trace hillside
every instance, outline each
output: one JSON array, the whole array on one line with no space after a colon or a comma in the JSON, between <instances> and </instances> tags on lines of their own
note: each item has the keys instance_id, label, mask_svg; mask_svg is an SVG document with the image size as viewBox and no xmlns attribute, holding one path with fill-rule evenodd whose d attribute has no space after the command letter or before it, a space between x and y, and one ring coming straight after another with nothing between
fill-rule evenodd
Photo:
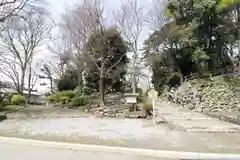
<instances>
[{"instance_id":1,"label":"hillside","mask_svg":"<svg viewBox=\"0 0 240 160\"><path fill-rule=\"evenodd\" d=\"M188 81L183 83L180 87L176 88L172 88L170 92L164 94L169 100L175 103L180 105L185 108L202 112L236 112L240 113L240 77L226 76L217 76L210 79L201 79Z\"/></svg>"}]
</instances>

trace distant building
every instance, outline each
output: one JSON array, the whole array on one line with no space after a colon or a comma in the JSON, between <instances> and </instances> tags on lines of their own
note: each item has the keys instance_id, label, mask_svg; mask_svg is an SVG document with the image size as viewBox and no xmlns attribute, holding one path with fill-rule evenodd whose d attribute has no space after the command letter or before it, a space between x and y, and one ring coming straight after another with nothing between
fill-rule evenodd
<instances>
[{"instance_id":1,"label":"distant building","mask_svg":"<svg viewBox=\"0 0 240 160\"><path fill-rule=\"evenodd\" d=\"M40 93L36 90L32 90L31 92L31 96L29 98L30 103L39 104L44 104L46 102L44 94ZM0 93L10 93L17 94L17 91L13 83L9 82L4 82L0 81ZM29 91L26 89L24 89L23 92L24 95L27 96Z\"/></svg>"}]
</instances>

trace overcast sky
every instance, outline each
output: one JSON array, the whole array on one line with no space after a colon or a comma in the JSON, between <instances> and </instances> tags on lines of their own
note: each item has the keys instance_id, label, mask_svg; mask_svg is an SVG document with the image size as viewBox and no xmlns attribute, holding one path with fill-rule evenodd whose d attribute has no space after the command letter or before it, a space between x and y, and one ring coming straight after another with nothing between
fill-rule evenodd
<instances>
[{"instance_id":1,"label":"overcast sky","mask_svg":"<svg viewBox=\"0 0 240 160\"><path fill-rule=\"evenodd\" d=\"M50 10L52 14L53 20L57 23L59 22L61 18L61 14L65 12L65 9L69 7L71 8L74 4L78 4L81 3L81 0L46 0L48 1ZM117 9L117 7L121 4L121 0L106 0L107 2L108 8L112 9L113 10ZM147 11L151 8L152 4L152 0L138 0L140 6L141 5ZM148 36L150 31L148 30L147 25L141 35L140 40L142 43ZM142 44L141 42L140 44Z\"/></svg>"}]
</instances>

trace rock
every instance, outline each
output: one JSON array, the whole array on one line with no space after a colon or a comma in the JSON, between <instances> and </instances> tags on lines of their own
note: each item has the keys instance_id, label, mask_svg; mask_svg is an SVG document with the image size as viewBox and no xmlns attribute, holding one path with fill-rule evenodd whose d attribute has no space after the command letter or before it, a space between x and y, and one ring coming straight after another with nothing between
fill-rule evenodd
<instances>
[{"instance_id":1,"label":"rock","mask_svg":"<svg viewBox=\"0 0 240 160\"><path fill-rule=\"evenodd\" d=\"M110 112L112 112L113 109L111 108L105 108L103 111L107 113Z\"/></svg>"},{"instance_id":2,"label":"rock","mask_svg":"<svg viewBox=\"0 0 240 160\"><path fill-rule=\"evenodd\" d=\"M95 117L100 118L102 118L104 116L104 112L95 112Z\"/></svg>"},{"instance_id":3,"label":"rock","mask_svg":"<svg viewBox=\"0 0 240 160\"><path fill-rule=\"evenodd\" d=\"M126 103L126 99L123 99L123 98L119 100L120 105L121 104L125 104Z\"/></svg>"},{"instance_id":4,"label":"rock","mask_svg":"<svg viewBox=\"0 0 240 160\"><path fill-rule=\"evenodd\" d=\"M230 81L226 82L224 78L225 77L218 76L220 77L214 77L213 76L212 81L204 81L198 82L197 80L184 83L180 87L176 88L172 88L169 93L164 93L165 96L166 94L167 99L186 108L195 110L200 111L228 111L232 112L240 110L240 93L239 91L237 95L236 92L234 88L238 88L234 86L240 86L240 79L238 78L236 79L234 83L230 83Z\"/></svg>"},{"instance_id":5,"label":"rock","mask_svg":"<svg viewBox=\"0 0 240 160\"><path fill-rule=\"evenodd\" d=\"M157 118L155 119L157 124L163 123L167 123L167 121L161 116L157 116L159 117L155 117Z\"/></svg>"},{"instance_id":6,"label":"rock","mask_svg":"<svg viewBox=\"0 0 240 160\"><path fill-rule=\"evenodd\" d=\"M104 107L100 107L95 110L99 111L103 111L104 109Z\"/></svg>"}]
</instances>

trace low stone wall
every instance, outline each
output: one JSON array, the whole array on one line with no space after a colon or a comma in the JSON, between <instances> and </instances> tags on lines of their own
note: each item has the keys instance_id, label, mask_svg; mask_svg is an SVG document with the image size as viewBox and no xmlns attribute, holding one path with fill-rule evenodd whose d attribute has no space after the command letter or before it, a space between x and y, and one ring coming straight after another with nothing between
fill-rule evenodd
<instances>
[{"instance_id":1,"label":"low stone wall","mask_svg":"<svg viewBox=\"0 0 240 160\"><path fill-rule=\"evenodd\" d=\"M129 109L131 106L121 104L123 105L115 106L108 106L100 107L90 110L97 116L95 117L100 117L117 118L133 118L135 119L140 118L144 118L144 119L148 117L145 111L143 110L136 111L134 112L130 112Z\"/></svg>"},{"instance_id":2,"label":"low stone wall","mask_svg":"<svg viewBox=\"0 0 240 160\"><path fill-rule=\"evenodd\" d=\"M205 80L207 79L201 80L194 80L187 82L183 83L180 87L171 89L170 92L164 94L167 99L183 107L191 110L195 110L201 112L224 112L222 111L231 112L240 112L240 77L224 77L218 76L211 79Z\"/></svg>"}]
</instances>

